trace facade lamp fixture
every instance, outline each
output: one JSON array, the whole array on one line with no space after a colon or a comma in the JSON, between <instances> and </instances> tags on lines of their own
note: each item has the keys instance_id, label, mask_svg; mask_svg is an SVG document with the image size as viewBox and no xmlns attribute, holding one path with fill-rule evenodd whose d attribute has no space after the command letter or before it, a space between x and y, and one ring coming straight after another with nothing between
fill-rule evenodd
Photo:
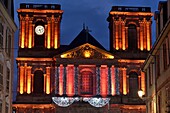
<instances>
[{"instance_id":1,"label":"facade lamp fixture","mask_svg":"<svg viewBox=\"0 0 170 113\"><path fill-rule=\"evenodd\" d=\"M146 101L150 99L149 97L146 97L144 91L140 89L139 91L138 89L138 96L144 101Z\"/></svg>"},{"instance_id":2,"label":"facade lamp fixture","mask_svg":"<svg viewBox=\"0 0 170 113\"><path fill-rule=\"evenodd\" d=\"M143 89L142 91L141 88L138 92L138 96L142 99L144 95Z\"/></svg>"}]
</instances>

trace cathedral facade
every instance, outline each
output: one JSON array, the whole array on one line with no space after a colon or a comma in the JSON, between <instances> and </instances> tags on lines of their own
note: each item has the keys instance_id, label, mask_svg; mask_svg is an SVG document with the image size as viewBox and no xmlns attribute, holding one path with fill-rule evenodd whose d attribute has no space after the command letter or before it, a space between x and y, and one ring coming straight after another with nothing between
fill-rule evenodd
<instances>
[{"instance_id":1,"label":"cathedral facade","mask_svg":"<svg viewBox=\"0 0 170 113\"><path fill-rule=\"evenodd\" d=\"M18 67L18 78L17 95L16 100L13 105L13 108L16 113L62 113L77 113L81 112L86 113L92 113L96 112L101 113L109 113L113 112L118 113L146 113L146 108L145 103L138 97L137 93L141 88L145 93L146 89L145 82L146 80L144 72L140 70L151 48L151 20L152 14L149 7L136 7L114 6L112 8L107 19L109 23L110 39L110 50L106 50L89 32L88 28L84 27L74 40L68 45L60 45L60 25L63 12L59 4L20 4L20 9L18 9L18 14L20 26L18 57L16 59Z\"/></svg>"}]
</instances>

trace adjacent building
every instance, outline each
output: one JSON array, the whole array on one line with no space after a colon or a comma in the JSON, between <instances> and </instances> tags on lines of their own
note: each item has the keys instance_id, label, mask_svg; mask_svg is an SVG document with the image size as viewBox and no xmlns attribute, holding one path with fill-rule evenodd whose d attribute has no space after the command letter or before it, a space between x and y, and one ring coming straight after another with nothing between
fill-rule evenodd
<instances>
[{"instance_id":1,"label":"adjacent building","mask_svg":"<svg viewBox=\"0 0 170 113\"><path fill-rule=\"evenodd\" d=\"M137 113L145 113L146 109L145 103L138 97L137 93L139 89L146 91L145 80L145 74L140 70L151 48L151 19L152 15L150 7L137 7L113 6L110 12L107 21L109 22L110 40L110 50L106 50L89 32L88 27L83 26L81 31L69 45L60 45L60 25L63 12L59 4L24 4L23 2L18 10L18 14L20 26L18 57L16 58L18 70L18 76L17 95L16 100L13 105L13 109L18 113L63 113L88 113L86 112L92 113L96 112L100 113L113 112L120 113L124 112Z\"/></svg>"},{"instance_id":2,"label":"adjacent building","mask_svg":"<svg viewBox=\"0 0 170 113\"><path fill-rule=\"evenodd\" d=\"M13 78L14 56L14 33L16 30L17 29L15 24L14 21L14 15L13 0L0 0L0 113L11 113L12 111L12 96Z\"/></svg>"},{"instance_id":3,"label":"adjacent building","mask_svg":"<svg viewBox=\"0 0 170 113\"><path fill-rule=\"evenodd\" d=\"M155 16L154 17L156 21L156 41L153 46L148 57L147 58L144 64L144 66L143 70L145 71L147 78L147 94L145 98L145 100L147 103L148 108L147 111L149 113L169 113L170 111L170 67L169 69L170 63L170 0L166 0L168 1L160 1L158 5L158 11L155 12Z\"/></svg>"}]
</instances>

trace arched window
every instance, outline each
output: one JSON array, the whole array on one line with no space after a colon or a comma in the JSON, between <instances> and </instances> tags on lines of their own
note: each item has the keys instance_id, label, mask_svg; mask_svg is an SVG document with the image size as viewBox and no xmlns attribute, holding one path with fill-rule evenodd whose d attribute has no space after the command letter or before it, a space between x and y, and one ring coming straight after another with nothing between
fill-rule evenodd
<instances>
[{"instance_id":1,"label":"arched window","mask_svg":"<svg viewBox=\"0 0 170 113\"><path fill-rule=\"evenodd\" d=\"M137 50L137 32L136 25L132 24L129 24L128 27L128 50Z\"/></svg>"},{"instance_id":2,"label":"arched window","mask_svg":"<svg viewBox=\"0 0 170 113\"><path fill-rule=\"evenodd\" d=\"M130 72L129 75L129 96L133 97L137 97L138 95L138 93L137 93L139 89L138 86L138 74L135 72Z\"/></svg>"},{"instance_id":3,"label":"arched window","mask_svg":"<svg viewBox=\"0 0 170 113\"><path fill-rule=\"evenodd\" d=\"M35 36L34 43L35 47L44 47L45 43L45 35L44 31L45 33L44 28L45 30L44 26L44 22L40 21L38 21L37 23L36 21L34 32L35 30L35 33L34 38ZM36 29L38 25L39 29ZM37 31L38 33L36 33ZM40 26L40 27L39 28L39 26ZM40 32L41 33L39 33L39 32Z\"/></svg>"},{"instance_id":4,"label":"arched window","mask_svg":"<svg viewBox=\"0 0 170 113\"><path fill-rule=\"evenodd\" d=\"M36 72L35 70L34 77L34 81L33 88L33 92L37 94L41 94L44 93L44 79L43 72L41 70L37 70Z\"/></svg>"},{"instance_id":5,"label":"arched window","mask_svg":"<svg viewBox=\"0 0 170 113\"><path fill-rule=\"evenodd\" d=\"M82 73L81 71L80 80L80 94L83 95L93 95L93 73L89 71L83 71Z\"/></svg>"}]
</instances>

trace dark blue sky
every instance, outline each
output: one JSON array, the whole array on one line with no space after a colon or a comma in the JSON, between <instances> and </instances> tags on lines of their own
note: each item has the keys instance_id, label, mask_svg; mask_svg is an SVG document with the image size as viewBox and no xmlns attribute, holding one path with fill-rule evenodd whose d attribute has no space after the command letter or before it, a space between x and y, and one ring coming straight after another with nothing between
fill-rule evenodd
<instances>
[{"instance_id":1,"label":"dark blue sky","mask_svg":"<svg viewBox=\"0 0 170 113\"><path fill-rule=\"evenodd\" d=\"M64 11L62 20L61 25L61 36L60 41L61 39L61 44L69 44L79 33L82 29L83 27L83 23L85 23L89 28L92 32L90 33L107 49L109 49L109 34L108 23L106 20L108 16L112 6L136 6L151 7L152 11L153 12L157 10L159 0L14 0L15 6L15 21L17 25L18 26L19 26L17 12L16 12L19 7L20 2L21 3L35 3L46 4L44 3L53 4L60 4L63 11ZM155 21L153 19L152 35L154 41L155 38ZM17 44L18 38L18 32L16 32L15 43L15 48L19 47L18 46L18 42ZM16 66L16 62L14 72L15 72L14 79L14 84L16 84L17 71ZM17 49L15 49L15 57L17 57ZM16 92L16 87L14 88L15 92Z\"/></svg>"}]
</instances>

